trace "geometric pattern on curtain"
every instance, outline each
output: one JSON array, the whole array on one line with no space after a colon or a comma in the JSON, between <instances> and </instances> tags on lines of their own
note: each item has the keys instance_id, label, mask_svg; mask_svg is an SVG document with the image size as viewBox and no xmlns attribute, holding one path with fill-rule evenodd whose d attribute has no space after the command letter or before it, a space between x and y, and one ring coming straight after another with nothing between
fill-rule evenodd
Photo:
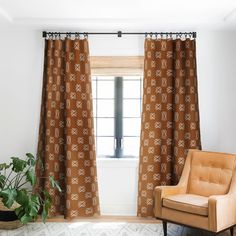
<instances>
[{"instance_id":1,"label":"geometric pattern on curtain","mask_svg":"<svg viewBox=\"0 0 236 236\"><path fill-rule=\"evenodd\" d=\"M155 187L159 185L164 185L177 184L181 175L188 149L192 148L201 149L198 100L196 61L196 47L195 40L187 39L183 40L179 39L153 39L147 38L145 42L144 79L144 84L141 131L140 144L140 157L139 170L138 193L138 216L148 217L153 215L153 192Z\"/></svg>"},{"instance_id":2,"label":"geometric pattern on curtain","mask_svg":"<svg viewBox=\"0 0 236 236\"><path fill-rule=\"evenodd\" d=\"M46 169L41 173L39 161L36 168L37 177L44 177L53 176L59 183L62 189L62 195L52 189L48 181L37 179L36 191L39 188L48 190L53 200L52 207L50 211L50 216L62 215L66 218L92 216L99 213L99 204L97 178L95 146L93 116L90 67L89 58L89 49L87 39L78 39L72 40L67 38L64 40L45 40L44 74L40 123L38 147L38 153Z\"/></svg>"}]
</instances>

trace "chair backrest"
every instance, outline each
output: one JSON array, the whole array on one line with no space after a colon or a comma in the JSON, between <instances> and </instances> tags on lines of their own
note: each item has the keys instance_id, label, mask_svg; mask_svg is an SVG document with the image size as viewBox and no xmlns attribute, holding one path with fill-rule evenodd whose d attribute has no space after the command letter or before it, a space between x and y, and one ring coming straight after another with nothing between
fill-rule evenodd
<instances>
[{"instance_id":1,"label":"chair backrest","mask_svg":"<svg viewBox=\"0 0 236 236\"><path fill-rule=\"evenodd\" d=\"M188 188L187 192L191 194L195 194L208 197L212 195L223 195L228 193L233 173L235 170L235 165L236 155L231 154L208 152L196 150L192 152L191 162L190 167L190 171L188 183Z\"/></svg>"}]
</instances>

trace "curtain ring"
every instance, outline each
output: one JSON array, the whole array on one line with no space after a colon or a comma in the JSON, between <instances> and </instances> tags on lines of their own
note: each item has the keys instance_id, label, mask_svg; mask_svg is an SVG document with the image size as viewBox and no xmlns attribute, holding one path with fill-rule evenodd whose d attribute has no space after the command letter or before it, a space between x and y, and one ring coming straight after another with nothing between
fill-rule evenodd
<instances>
[{"instance_id":1,"label":"curtain ring","mask_svg":"<svg viewBox=\"0 0 236 236\"><path fill-rule=\"evenodd\" d=\"M49 34L49 39L53 40L53 33L49 32L49 33L48 36Z\"/></svg>"},{"instance_id":2,"label":"curtain ring","mask_svg":"<svg viewBox=\"0 0 236 236\"><path fill-rule=\"evenodd\" d=\"M75 39L80 39L80 34L76 32L75 35Z\"/></svg>"},{"instance_id":3,"label":"curtain ring","mask_svg":"<svg viewBox=\"0 0 236 236\"><path fill-rule=\"evenodd\" d=\"M67 32L66 35L67 38L71 39L71 33Z\"/></svg>"},{"instance_id":4,"label":"curtain ring","mask_svg":"<svg viewBox=\"0 0 236 236\"><path fill-rule=\"evenodd\" d=\"M56 40L58 37L58 33L56 31L54 34L54 39Z\"/></svg>"},{"instance_id":5,"label":"curtain ring","mask_svg":"<svg viewBox=\"0 0 236 236\"><path fill-rule=\"evenodd\" d=\"M88 37L88 33L84 32L83 36L84 34L84 39L87 39Z\"/></svg>"}]
</instances>

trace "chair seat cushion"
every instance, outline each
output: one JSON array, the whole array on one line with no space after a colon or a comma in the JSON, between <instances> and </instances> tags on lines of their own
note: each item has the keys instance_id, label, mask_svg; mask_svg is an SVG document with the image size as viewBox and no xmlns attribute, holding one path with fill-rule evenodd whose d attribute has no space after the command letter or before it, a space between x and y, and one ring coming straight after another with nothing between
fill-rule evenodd
<instances>
[{"instance_id":1,"label":"chair seat cushion","mask_svg":"<svg viewBox=\"0 0 236 236\"><path fill-rule=\"evenodd\" d=\"M163 198L163 203L162 201L163 206L168 208L180 211L188 212L189 213L196 214L204 216L208 216L208 197L200 196L201 195L187 194L180 194L178 195L174 195Z\"/></svg>"}]
</instances>

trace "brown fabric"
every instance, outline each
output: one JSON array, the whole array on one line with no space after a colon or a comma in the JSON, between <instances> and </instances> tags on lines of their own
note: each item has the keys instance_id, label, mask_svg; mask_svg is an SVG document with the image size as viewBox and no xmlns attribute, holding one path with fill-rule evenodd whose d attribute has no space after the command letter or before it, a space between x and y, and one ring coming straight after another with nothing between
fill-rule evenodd
<instances>
[{"instance_id":1,"label":"brown fabric","mask_svg":"<svg viewBox=\"0 0 236 236\"><path fill-rule=\"evenodd\" d=\"M174 210L169 208L163 207L162 212L162 219L164 219L175 222L181 224L187 225L191 227L195 227L203 229L209 230L209 226L208 228L209 223L209 219L208 217L195 214L193 214L181 211Z\"/></svg>"},{"instance_id":2,"label":"brown fabric","mask_svg":"<svg viewBox=\"0 0 236 236\"><path fill-rule=\"evenodd\" d=\"M192 156L190 176L189 177L188 190L187 192L191 194L195 194L208 197L212 195L221 195L228 193L229 188L233 173L235 164L235 155L218 153L205 152L195 151Z\"/></svg>"},{"instance_id":3,"label":"brown fabric","mask_svg":"<svg viewBox=\"0 0 236 236\"><path fill-rule=\"evenodd\" d=\"M208 197L204 197L199 195L189 194L180 194L178 195L174 195L163 198L163 206L168 208L180 211L188 212L189 213L196 214L204 216L208 216Z\"/></svg>"},{"instance_id":4,"label":"brown fabric","mask_svg":"<svg viewBox=\"0 0 236 236\"><path fill-rule=\"evenodd\" d=\"M52 176L57 180L63 189L63 193L61 194L51 188L48 181L37 181L37 188L47 189L53 198L53 203L50 214L55 215L61 214L68 218L72 218L82 216L92 216L99 213L99 205L97 181L93 123L91 81L88 43L87 39L79 40L64 39L66 40L45 40L45 57L43 89L39 138L38 149L38 153L45 165L45 171L40 171L40 162L38 162L36 167L37 177L41 176L45 177Z\"/></svg>"},{"instance_id":5,"label":"brown fabric","mask_svg":"<svg viewBox=\"0 0 236 236\"><path fill-rule=\"evenodd\" d=\"M144 87L142 117L139 172L138 211L138 216L153 216L153 191L156 186L161 185L176 184L180 177L184 165L188 148L201 148L200 139L199 117L196 68L196 63L195 40L185 39L187 40L157 39L146 39L145 44L144 79Z\"/></svg>"}]
</instances>

